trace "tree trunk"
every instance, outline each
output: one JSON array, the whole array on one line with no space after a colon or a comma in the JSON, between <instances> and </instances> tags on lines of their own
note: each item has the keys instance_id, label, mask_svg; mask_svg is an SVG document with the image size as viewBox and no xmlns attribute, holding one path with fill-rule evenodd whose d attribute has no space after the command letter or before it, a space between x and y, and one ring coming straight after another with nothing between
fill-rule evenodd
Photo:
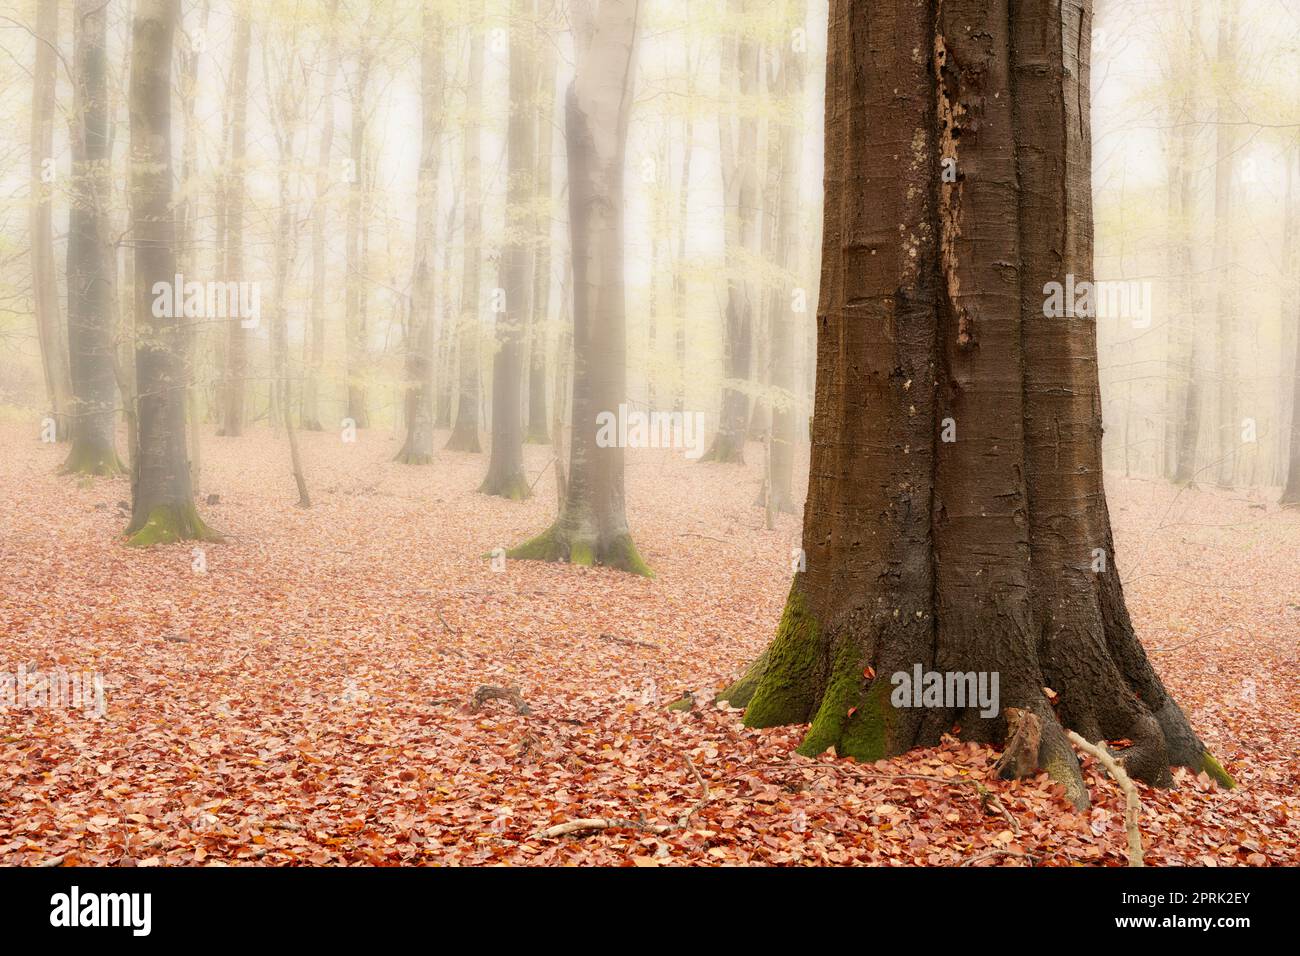
<instances>
[{"instance_id":1,"label":"tree trunk","mask_svg":"<svg viewBox=\"0 0 1300 956\"><path fill-rule=\"evenodd\" d=\"M56 69L59 19L57 0L36 0L30 168L31 174L29 223L33 280L33 303L47 397L54 420L57 441L66 441L70 437L69 416L73 400L66 329L61 320L53 244L52 203L55 170L53 148L53 135L57 78Z\"/></svg>"},{"instance_id":2,"label":"tree trunk","mask_svg":"<svg viewBox=\"0 0 1300 956\"><path fill-rule=\"evenodd\" d=\"M323 428L320 418L320 388L324 365L326 302L326 229L329 210L327 199L333 179L331 161L335 124L334 92L340 65L338 26L338 0L331 0L327 22L329 34L322 94L323 115L318 147L311 229L312 276L309 355L300 418L301 428L318 432Z\"/></svg>"},{"instance_id":3,"label":"tree trunk","mask_svg":"<svg viewBox=\"0 0 1300 956\"><path fill-rule=\"evenodd\" d=\"M724 386L718 429L712 444L701 460L742 463L750 403L744 387L750 381L754 302L758 294L746 273L750 268L748 253L756 256L758 219L757 122L751 100L757 92L758 54L749 23L740 23L741 36L723 39L721 70L724 89L736 83L740 96L735 132L730 117L719 117L720 155L725 198L724 258L727 277L727 295L724 320ZM733 21L742 21L750 11L748 0L729 0L728 11Z\"/></svg>"},{"instance_id":4,"label":"tree trunk","mask_svg":"<svg viewBox=\"0 0 1300 956\"><path fill-rule=\"evenodd\" d=\"M113 476L123 471L115 446L115 414L116 384L113 365L114 347L111 302L115 287L111 270L114 265L107 242L107 209L110 187L107 123L106 13L101 0L77 0L74 16L74 72L73 160L67 267L70 367L74 398L71 419L72 444L63 472Z\"/></svg>"},{"instance_id":5,"label":"tree trunk","mask_svg":"<svg viewBox=\"0 0 1300 956\"><path fill-rule=\"evenodd\" d=\"M509 64L509 113L507 139L506 243L501 253L500 284L505 296L505 311L496 315L495 330L497 347L493 359L491 442L489 468L479 492L518 501L530 496L530 487L523 470L522 377L524 331L532 313L531 300L533 274L532 237L527 233L534 220L527 207L535 195L531 181L536 168L536 117L535 113L536 71L533 51L536 44L527 31L531 13L529 0L511 0Z\"/></svg>"},{"instance_id":6,"label":"tree trunk","mask_svg":"<svg viewBox=\"0 0 1300 956\"><path fill-rule=\"evenodd\" d=\"M1199 441L1202 369L1198 360L1197 314L1192 295L1193 260L1192 235L1196 207L1193 150L1196 134L1195 118L1197 76L1191 65L1198 48L1199 18L1196 12L1187 12L1188 23L1179 22L1179 41L1170 49L1172 88L1183 99L1170 114L1173 129L1167 170L1168 186L1167 207L1170 242L1169 262L1171 315L1169 325L1166 422L1165 426L1166 472L1176 483L1187 484L1194 479Z\"/></svg>"},{"instance_id":7,"label":"tree trunk","mask_svg":"<svg viewBox=\"0 0 1300 956\"><path fill-rule=\"evenodd\" d=\"M626 314L624 280L624 163L628 117L632 97L639 0L602 0L592 22L575 16L576 75L566 97L566 131L573 275L574 369L571 448L565 503L553 527L508 553L510 557L607 566L645 575L651 574L632 542L625 514L624 451L618 442L598 441L598 414L613 414L626 399Z\"/></svg>"},{"instance_id":8,"label":"tree trunk","mask_svg":"<svg viewBox=\"0 0 1300 956\"><path fill-rule=\"evenodd\" d=\"M434 436L435 340L433 333L435 286L433 245L438 206L438 184L441 128L445 109L442 46L442 23L432 5L426 2L423 14L421 97L422 119L421 150L418 174L414 262L411 284L410 315L405 344L406 395L405 400L406 438L395 460L408 464L427 464L432 461Z\"/></svg>"},{"instance_id":9,"label":"tree trunk","mask_svg":"<svg viewBox=\"0 0 1300 956\"><path fill-rule=\"evenodd\" d=\"M1120 586L1102 480L1095 318L1043 316L1047 283L1092 279L1088 40L1091 3L1083 0L997 0L948 0L918 18L914 2L832 0L829 29L826 124L826 191L814 434L803 538L807 568L796 575L776 638L746 675L722 694L756 727L812 722L800 750L875 760L936 743L956 725L963 740L998 742L1007 739L1009 707L1037 716L1042 735L1029 760L1063 783L1076 806L1088 802L1078 765L1062 728L1074 729L1091 741L1129 739L1124 761L1130 773L1155 784L1171 784L1170 765L1186 765L1230 785L1154 672L1133 632ZM947 683L957 674L999 676L999 699L989 711ZM897 693L917 670L942 674L952 694L916 701ZM957 161L957 182L941 182L943 158Z\"/></svg>"},{"instance_id":10,"label":"tree trunk","mask_svg":"<svg viewBox=\"0 0 1300 956\"><path fill-rule=\"evenodd\" d=\"M223 271L226 283L244 281L243 232L247 163L246 141L247 137L248 77L251 46L252 22L248 2L239 4L230 83L231 121L228 162L223 179L225 219L225 259ZM225 364L225 403L221 434L230 437L241 436L246 421L246 400L248 369L248 344L250 330L244 327L241 318L237 315L228 319Z\"/></svg>"},{"instance_id":11,"label":"tree trunk","mask_svg":"<svg viewBox=\"0 0 1300 956\"><path fill-rule=\"evenodd\" d=\"M483 65L483 23L472 24L468 73L467 107L463 147L464 261L462 276L462 292L457 330L458 393L454 428L445 447L450 450L478 453L481 449L478 432L480 378L479 361L480 309L482 212L480 154Z\"/></svg>"},{"instance_id":12,"label":"tree trunk","mask_svg":"<svg viewBox=\"0 0 1300 956\"><path fill-rule=\"evenodd\" d=\"M369 427L366 389L368 370L367 354L369 350L367 314L368 294L366 271L368 266L365 218L368 214L366 137L367 133L366 97L371 67L371 51L364 47L360 53L350 101L350 134L349 197L347 210L345 300L347 401L346 414L358 428Z\"/></svg>"},{"instance_id":13,"label":"tree trunk","mask_svg":"<svg viewBox=\"0 0 1300 956\"><path fill-rule=\"evenodd\" d=\"M185 396L187 364L185 353L187 338L183 308L172 309L174 316L155 306L159 293L174 282L176 261L171 152L171 72L173 43L178 5L175 0L136 0L129 97L130 129L130 202L135 248L136 377L139 394L139 463L130 522L126 530L129 545L142 546L188 539L212 540L217 537L200 519L194 505L187 457ZM181 298L182 289L173 289L173 300Z\"/></svg>"},{"instance_id":14,"label":"tree trunk","mask_svg":"<svg viewBox=\"0 0 1300 956\"><path fill-rule=\"evenodd\" d=\"M1236 272L1235 209L1235 179L1239 146L1239 127L1234 124L1242 118L1235 102L1237 27L1236 0L1221 0L1217 42L1216 97L1216 143L1213 258L1216 318L1215 341L1217 384L1216 458L1218 487L1232 488L1241 448L1237 401L1237 291L1234 286Z\"/></svg>"},{"instance_id":15,"label":"tree trunk","mask_svg":"<svg viewBox=\"0 0 1300 956\"><path fill-rule=\"evenodd\" d=\"M537 245L533 271L533 297L529 333L528 412L527 443L549 444L547 409L547 352L550 306L552 245L551 240L551 218L555 91L558 58L555 46L546 35L539 44L540 67L537 72L537 178L535 207L538 211L533 227ZM546 20L547 28L554 20L553 6ZM539 0L539 5L551 1Z\"/></svg>"},{"instance_id":16,"label":"tree trunk","mask_svg":"<svg viewBox=\"0 0 1300 956\"><path fill-rule=\"evenodd\" d=\"M1295 358L1292 374L1292 396L1288 454L1284 462L1285 474L1285 485L1280 501L1283 505L1300 505L1300 308L1296 297L1300 292L1300 244L1297 240L1297 207L1300 203L1296 188L1297 168L1300 163L1300 136L1287 155L1287 201L1285 213L1285 236L1283 246L1283 266L1287 293L1282 296L1282 328L1293 325L1296 338ZM1293 318L1291 323L1286 322L1288 313Z\"/></svg>"},{"instance_id":17,"label":"tree trunk","mask_svg":"<svg viewBox=\"0 0 1300 956\"><path fill-rule=\"evenodd\" d=\"M775 163L780 171L771 230L774 264L780 279L772 289L767 310L769 316L771 417L770 453L759 503L773 511L797 513L792 494L794 459L798 436L793 301L793 276L797 267L794 238L798 223L799 176L802 141L799 126L806 68L805 54L785 44L779 67L770 80L770 93L782 99L781 119L767 135L778 140ZM791 26L802 26L806 18L806 3L796 2Z\"/></svg>"}]
</instances>

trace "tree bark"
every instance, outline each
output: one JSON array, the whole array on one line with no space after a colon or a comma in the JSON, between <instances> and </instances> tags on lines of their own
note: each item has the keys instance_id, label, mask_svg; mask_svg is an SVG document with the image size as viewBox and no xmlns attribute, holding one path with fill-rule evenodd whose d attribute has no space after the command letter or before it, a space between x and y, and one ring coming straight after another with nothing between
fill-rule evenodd
<instances>
[{"instance_id":1,"label":"tree bark","mask_svg":"<svg viewBox=\"0 0 1300 956\"><path fill-rule=\"evenodd\" d=\"M743 21L750 11L749 0L728 0L728 16L740 25L740 35L724 39L720 62L724 89L736 85L740 98L737 109L740 114L734 128L728 116L719 117L720 154L725 200L724 258L727 277L727 295L723 325L724 353L724 383L718 430L702 461L742 462L749 417L749 398L743 389L750 380L754 305L758 295L748 275L749 256L758 254L758 126L752 101L757 91L758 54L756 44L750 34L751 26Z\"/></svg>"},{"instance_id":2,"label":"tree bark","mask_svg":"<svg viewBox=\"0 0 1300 956\"><path fill-rule=\"evenodd\" d=\"M532 494L523 470L522 367L524 332L532 312L533 266L531 226L535 221L527 207L535 195L531 180L536 168L536 117L535 113L536 71L533 50L537 46L529 33L530 5L529 0L512 0L509 57L509 113L507 139L506 243L501 253L500 284L505 296L505 311L497 314L495 323L496 349L493 359L492 436L488 472L479 492L520 501Z\"/></svg>"},{"instance_id":3,"label":"tree bark","mask_svg":"<svg viewBox=\"0 0 1300 956\"><path fill-rule=\"evenodd\" d=\"M1171 784L1170 765L1185 765L1231 784L1160 683L1134 634L1120 586L1102 480L1095 318L1043 316L1047 283L1092 280L1092 252L1088 59L1091 3L1082 0L998 0L946 0L919 17L911 0L832 1L827 72L825 215L812 461L803 537L807 569L796 575L776 638L747 674L720 696L746 708L745 724L757 727L812 722L800 750L874 760L936 743L956 725L963 740L1002 742L1008 707L1034 713L1042 724L1036 763L1064 785L1075 805L1086 805L1087 793L1063 727L1091 741L1129 739L1123 762L1130 774L1156 784ZM950 699L923 708L895 705L895 675L916 671L999 675L1000 710L988 717L978 704ZM943 158L957 160L957 182L942 182ZM942 440L949 419L957 441Z\"/></svg>"},{"instance_id":4,"label":"tree bark","mask_svg":"<svg viewBox=\"0 0 1300 956\"><path fill-rule=\"evenodd\" d=\"M248 77L251 49L252 20L248 2L244 0L238 8L230 86L231 117L228 162L223 178L223 201L225 216L225 259L223 270L226 282L244 282L243 239L247 162ZM244 328L240 316L234 316L227 321L224 411L220 434L231 438L242 435L247 416L246 405L249 329Z\"/></svg>"},{"instance_id":5,"label":"tree bark","mask_svg":"<svg viewBox=\"0 0 1300 956\"><path fill-rule=\"evenodd\" d=\"M437 217L441 126L445 109L442 46L442 22L433 4L426 1L423 11L421 69L421 101L422 115L421 152L418 172L414 262L411 285L410 314L405 343L406 394L405 399L406 438L395 460L408 464L427 464L432 461L434 436L435 340L433 333L435 288L433 240Z\"/></svg>"},{"instance_id":6,"label":"tree bark","mask_svg":"<svg viewBox=\"0 0 1300 956\"><path fill-rule=\"evenodd\" d=\"M33 282L33 304L47 398L54 421L57 441L66 441L70 437L69 416L73 399L66 328L61 319L53 243L52 200L55 182L50 176L54 175L53 134L57 78L58 0L37 0L35 25L30 167L31 176L29 220Z\"/></svg>"},{"instance_id":7,"label":"tree bark","mask_svg":"<svg viewBox=\"0 0 1300 956\"><path fill-rule=\"evenodd\" d=\"M632 99L639 0L601 0L593 20L586 21L580 8L575 16L576 77L566 96L566 128L573 279L574 372L570 463L564 504L554 525L542 534L507 553L509 557L607 566L649 576L650 572L633 545L625 514L624 451L617 443L598 442L597 417L602 411L613 414L626 399L626 313L624 279L624 163L628 118Z\"/></svg>"},{"instance_id":8,"label":"tree bark","mask_svg":"<svg viewBox=\"0 0 1300 956\"><path fill-rule=\"evenodd\" d=\"M72 445L63 472L113 476L124 471L115 447L115 417L116 384L113 363L115 345L111 303L114 292L113 265L107 234L107 205L111 186L107 130L106 12L101 0L78 0L74 10L74 63L73 159L67 266L70 367L74 399L71 418Z\"/></svg>"},{"instance_id":9,"label":"tree bark","mask_svg":"<svg viewBox=\"0 0 1300 956\"><path fill-rule=\"evenodd\" d=\"M458 393L454 428L445 447L450 450L479 453L481 449L478 432L480 380L479 358L481 273L482 209L480 160L481 140L482 81L484 72L482 22L472 25L469 59L466 121L463 148L464 263L462 275L462 291L457 332Z\"/></svg>"},{"instance_id":10,"label":"tree bark","mask_svg":"<svg viewBox=\"0 0 1300 956\"><path fill-rule=\"evenodd\" d=\"M323 429L320 417L320 390L324 364L326 312L326 230L329 212L328 196L333 180L331 162L335 123L334 93L340 66L338 26L338 0L331 0L327 22L329 34L322 94L323 116L319 138L311 232L312 276L309 355L300 418L301 428L318 432Z\"/></svg>"},{"instance_id":11,"label":"tree bark","mask_svg":"<svg viewBox=\"0 0 1300 956\"><path fill-rule=\"evenodd\" d=\"M185 352L188 339L182 307L172 316L154 305L161 288L174 282L176 260L171 151L171 66L178 0L136 0L129 98L130 128L130 201L135 251L136 376L139 393L139 462L130 523L126 530L129 545L143 546L189 539L213 540L217 537L198 516L193 500L187 456L185 399L187 364Z\"/></svg>"}]
</instances>

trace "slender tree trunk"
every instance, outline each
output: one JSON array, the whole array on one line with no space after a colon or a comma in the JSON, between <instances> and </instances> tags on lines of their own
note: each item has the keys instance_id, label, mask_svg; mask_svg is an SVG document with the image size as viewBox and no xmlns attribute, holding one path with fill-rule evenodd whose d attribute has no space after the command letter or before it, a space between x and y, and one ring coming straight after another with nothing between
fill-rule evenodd
<instances>
[{"instance_id":1,"label":"slender tree trunk","mask_svg":"<svg viewBox=\"0 0 1300 956\"><path fill-rule=\"evenodd\" d=\"M624 451L619 442L599 439L598 415L614 415L626 398L626 314L624 280L624 163L628 118L632 97L639 0L602 0L592 23L575 16L575 44L579 50L576 76L566 98L566 133L573 270L574 370L571 450L565 502L553 527L508 553L511 557L603 565L649 576L650 572L632 543L625 512Z\"/></svg>"},{"instance_id":2,"label":"slender tree trunk","mask_svg":"<svg viewBox=\"0 0 1300 956\"><path fill-rule=\"evenodd\" d=\"M795 450L798 439L798 410L794 343L793 284L790 280L797 267L797 253L794 240L797 228L802 139L799 126L806 70L806 55L787 44L782 51L780 67L770 82L770 92L781 100L780 120L769 133L779 144L775 163L779 170L773 232L774 264L781 278L772 290L768 307L770 334L770 387L775 396L771 400L770 452L760 502L773 511L797 513L797 506L792 495ZM803 26L806 18L806 2L794 2L791 25Z\"/></svg>"},{"instance_id":3,"label":"slender tree trunk","mask_svg":"<svg viewBox=\"0 0 1300 956\"><path fill-rule=\"evenodd\" d=\"M677 251L674 272L674 302L675 322L674 349L677 376L673 411L683 412L685 407L687 323L687 239L689 231L689 197L694 149L694 123L689 113L684 121L683 148L679 181ZM687 70L689 76L691 67L688 56ZM688 96L693 95L693 86L688 91Z\"/></svg>"},{"instance_id":4,"label":"slender tree trunk","mask_svg":"<svg viewBox=\"0 0 1300 956\"><path fill-rule=\"evenodd\" d=\"M247 162L248 77L251 48L252 21L248 0L243 0L238 9L230 84L231 118L228 165L224 173L225 245L224 277L227 282L244 281L243 240ZM246 406L249 329L245 328L241 318L237 315L227 320L225 367L225 402L221 434L230 437L241 436L247 417Z\"/></svg>"},{"instance_id":5,"label":"slender tree trunk","mask_svg":"<svg viewBox=\"0 0 1300 956\"><path fill-rule=\"evenodd\" d=\"M335 123L334 95L340 64L338 25L338 0L331 0L327 22L329 34L322 94L322 117L315 174L315 191L311 228L312 277L309 354L300 421L302 428L314 431L323 430L320 415L320 389L324 363L326 315L326 231L329 213L328 197L333 179L331 162Z\"/></svg>"},{"instance_id":6,"label":"slender tree trunk","mask_svg":"<svg viewBox=\"0 0 1300 956\"><path fill-rule=\"evenodd\" d=\"M366 139L367 133L366 98L371 66L371 51L364 47L360 52L350 100L350 175L346 230L346 276L345 280L347 416L359 428L369 427L366 389L368 370L369 333L367 319L368 288L365 277L368 264L365 220L368 212Z\"/></svg>"},{"instance_id":7,"label":"slender tree trunk","mask_svg":"<svg viewBox=\"0 0 1300 956\"><path fill-rule=\"evenodd\" d=\"M1237 47L1237 22L1236 0L1221 0L1217 43L1216 136L1213 261L1216 318L1215 341L1217 383L1216 458L1217 484L1224 488L1232 487L1241 449L1237 399L1237 372L1238 296L1234 283L1236 274L1235 207L1235 181L1239 138L1239 110L1234 101Z\"/></svg>"},{"instance_id":8,"label":"slender tree trunk","mask_svg":"<svg viewBox=\"0 0 1300 956\"><path fill-rule=\"evenodd\" d=\"M549 444L547 409L547 352L550 306L552 245L551 236L555 93L558 57L555 46L546 36L539 43L540 63L537 84L537 174L535 208L538 212L533 225L536 247L533 275L532 316L529 329L528 412L527 442ZM546 20L547 28L554 22L553 0L539 0L539 7L546 5L551 12Z\"/></svg>"},{"instance_id":9,"label":"slender tree trunk","mask_svg":"<svg viewBox=\"0 0 1300 956\"><path fill-rule=\"evenodd\" d=\"M1169 328L1169 362L1167 398L1166 444L1171 456L1169 473L1176 483L1190 483L1195 476L1199 436L1203 371L1198 353L1197 309L1192 293L1193 255L1191 238L1195 215L1195 180L1192 167L1195 136L1196 76L1190 65L1197 49L1199 17L1193 11L1185 28L1186 44L1177 44L1171 55L1174 86L1184 97L1184 107L1172 115L1175 126L1168 173L1168 212L1171 247L1169 270L1172 277L1171 301L1173 310Z\"/></svg>"},{"instance_id":10,"label":"slender tree trunk","mask_svg":"<svg viewBox=\"0 0 1300 956\"><path fill-rule=\"evenodd\" d=\"M58 31L58 0L36 0L31 138L31 197L29 220L33 282L33 303L47 397L54 418L57 441L68 441L70 407L73 401L66 328L61 320L53 242L52 205L56 171L53 149Z\"/></svg>"},{"instance_id":11,"label":"slender tree trunk","mask_svg":"<svg viewBox=\"0 0 1300 956\"><path fill-rule=\"evenodd\" d=\"M126 530L129 545L143 546L180 540L216 538L196 513L187 456L185 399L187 363L185 352L188 339L182 307L168 311L155 306L159 294L174 282L176 260L171 151L171 66L178 0L136 0L129 102L131 136L129 181L135 255L136 368L139 393L139 465L130 523ZM181 298L182 290L174 289L173 300Z\"/></svg>"},{"instance_id":12,"label":"slender tree trunk","mask_svg":"<svg viewBox=\"0 0 1300 956\"><path fill-rule=\"evenodd\" d=\"M920 17L912 0L832 1L828 42L825 216L813 446L803 539L807 569L796 575L777 637L747 675L722 694L756 727L812 722L800 750L875 760L936 743L956 726L963 740L1010 741L1009 728L1029 727L999 769L1012 775L1044 767L1081 807L1088 796L1063 727L1094 741L1128 739L1123 762L1131 775L1159 785L1171 785L1170 765L1185 765L1232 785L1165 690L1132 631L1118 576L1102 479L1095 319L1080 315L1045 318L1044 291L1050 282L1092 280L1091 158L1088 101L1090 0L960 0L947 0ZM999 676L999 700L991 710L957 690L948 675ZM949 694L898 694L918 672L938 673ZM943 158L957 161L957 182L941 181Z\"/></svg>"},{"instance_id":13,"label":"slender tree trunk","mask_svg":"<svg viewBox=\"0 0 1300 956\"><path fill-rule=\"evenodd\" d=\"M1300 162L1300 138L1287 155L1287 196L1283 261L1287 293L1282 296L1282 327L1294 327L1296 342L1294 365L1292 371L1292 393L1289 450L1284 462L1285 485L1280 501L1283 505L1300 505L1300 304L1297 300L1300 289L1300 244L1297 240L1297 206L1300 202L1296 189L1297 167Z\"/></svg>"},{"instance_id":14,"label":"slender tree trunk","mask_svg":"<svg viewBox=\"0 0 1300 956\"><path fill-rule=\"evenodd\" d=\"M744 388L750 380L754 305L758 295L747 273L750 268L748 253L758 255L758 128L751 101L757 90L758 52L748 24L743 22L750 12L750 0L728 0L729 15L741 24L739 37L724 38L721 61L722 81L727 88L735 84L740 95L739 116L733 131L731 118L722 115L719 120L720 151L725 198L725 250L727 293L724 321L724 384L718 431L702 460L742 463L748 419L749 400Z\"/></svg>"},{"instance_id":15,"label":"slender tree trunk","mask_svg":"<svg viewBox=\"0 0 1300 956\"><path fill-rule=\"evenodd\" d=\"M480 310L482 209L480 155L483 63L483 23L474 23L471 28L465 134L463 147L464 261L459 319L457 325L458 355L458 392L454 429L446 445L449 450L479 453L481 449L479 438L479 403L480 395L479 342L482 319Z\"/></svg>"},{"instance_id":16,"label":"slender tree trunk","mask_svg":"<svg viewBox=\"0 0 1300 956\"><path fill-rule=\"evenodd\" d=\"M73 158L67 268L70 367L74 398L71 420L72 445L63 472L113 476L123 471L115 447L115 417L114 335L111 306L114 289L105 218L110 186L107 123L106 13L101 0L78 0L74 13L74 73Z\"/></svg>"},{"instance_id":17,"label":"slender tree trunk","mask_svg":"<svg viewBox=\"0 0 1300 956\"><path fill-rule=\"evenodd\" d=\"M530 497L530 487L523 470L522 367L524 334L532 312L533 267L532 238L527 232L534 221L527 208L535 194L531 180L536 168L536 71L533 51L535 44L529 25L531 13L529 0L511 0L509 67L509 111L507 142L506 244L502 250L499 281L505 297L505 311L496 315L495 331L497 347L493 359L493 374L490 460L487 475L478 491L516 501Z\"/></svg>"},{"instance_id":18,"label":"slender tree trunk","mask_svg":"<svg viewBox=\"0 0 1300 956\"><path fill-rule=\"evenodd\" d=\"M429 464L433 454L435 367L434 309L435 287L433 242L437 219L441 127L445 108L442 45L442 23L432 4L426 1L423 14L422 72L421 87L422 121L421 151L418 175L414 258L405 362L406 386L405 403L406 439L395 460L409 464Z\"/></svg>"}]
</instances>

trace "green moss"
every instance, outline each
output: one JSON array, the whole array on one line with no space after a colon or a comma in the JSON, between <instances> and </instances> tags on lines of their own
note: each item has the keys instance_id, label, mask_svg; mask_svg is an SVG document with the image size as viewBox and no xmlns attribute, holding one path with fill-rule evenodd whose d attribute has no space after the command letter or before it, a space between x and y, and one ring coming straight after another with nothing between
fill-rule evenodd
<instances>
[{"instance_id":1,"label":"green moss","mask_svg":"<svg viewBox=\"0 0 1300 956\"><path fill-rule=\"evenodd\" d=\"M770 646L749 666L744 675L716 696L714 702L725 702L734 707L744 708L748 706L766 669Z\"/></svg>"},{"instance_id":2,"label":"green moss","mask_svg":"<svg viewBox=\"0 0 1300 956\"><path fill-rule=\"evenodd\" d=\"M60 474L67 475L71 474L101 476L115 476L124 474L126 470L116 453L115 449L87 442L73 442L68 457L60 469Z\"/></svg>"},{"instance_id":3,"label":"green moss","mask_svg":"<svg viewBox=\"0 0 1300 956\"><path fill-rule=\"evenodd\" d=\"M894 721L894 711L891 705L889 683L884 680L873 680L864 697L862 690L863 680L858 645L849 639L842 646L835 663L831 682L822 698L821 706L797 752L806 756L815 756L834 746L838 754L866 762L875 761L887 756L888 737Z\"/></svg>"},{"instance_id":4,"label":"green moss","mask_svg":"<svg viewBox=\"0 0 1300 956\"><path fill-rule=\"evenodd\" d=\"M601 558L598 563L644 577L654 577L653 572L641 557L632 540L630 534L625 533L613 542Z\"/></svg>"},{"instance_id":5,"label":"green moss","mask_svg":"<svg viewBox=\"0 0 1300 956\"><path fill-rule=\"evenodd\" d=\"M134 547L148 547L158 544L167 544L185 540L220 541L222 537L204 524L192 502L182 506L168 504L158 506L151 510L146 521L136 530L128 529L127 545Z\"/></svg>"},{"instance_id":6,"label":"green moss","mask_svg":"<svg viewBox=\"0 0 1300 956\"><path fill-rule=\"evenodd\" d=\"M751 727L767 727L801 723L808 720L813 704L813 682L819 655L820 628L808 608L797 577L788 597L777 634L765 654L767 662L749 701L744 718L745 725Z\"/></svg>"},{"instance_id":7,"label":"green moss","mask_svg":"<svg viewBox=\"0 0 1300 956\"><path fill-rule=\"evenodd\" d=\"M567 539L556 524L541 534L508 551L506 555L509 559L563 562L583 566L604 566L647 577L653 577L653 573L640 556L629 535L624 534L605 549L599 550L589 541Z\"/></svg>"},{"instance_id":8,"label":"green moss","mask_svg":"<svg viewBox=\"0 0 1300 956\"><path fill-rule=\"evenodd\" d=\"M1226 789L1234 789L1236 785L1233 779L1219 762L1207 749L1202 755L1200 767L1194 769L1198 772L1204 772Z\"/></svg>"},{"instance_id":9,"label":"green moss","mask_svg":"<svg viewBox=\"0 0 1300 956\"><path fill-rule=\"evenodd\" d=\"M507 551L506 555L508 559L525 560L556 561L561 560L557 547L556 530L553 526L540 534L518 546Z\"/></svg>"},{"instance_id":10,"label":"green moss","mask_svg":"<svg viewBox=\"0 0 1300 956\"><path fill-rule=\"evenodd\" d=\"M581 541L570 541L568 552L568 563L586 567L592 566L596 563L594 550L588 543Z\"/></svg>"},{"instance_id":11,"label":"green moss","mask_svg":"<svg viewBox=\"0 0 1300 956\"><path fill-rule=\"evenodd\" d=\"M668 705L666 709L672 711L689 711L693 709L694 703L693 699L689 697L683 697Z\"/></svg>"}]
</instances>

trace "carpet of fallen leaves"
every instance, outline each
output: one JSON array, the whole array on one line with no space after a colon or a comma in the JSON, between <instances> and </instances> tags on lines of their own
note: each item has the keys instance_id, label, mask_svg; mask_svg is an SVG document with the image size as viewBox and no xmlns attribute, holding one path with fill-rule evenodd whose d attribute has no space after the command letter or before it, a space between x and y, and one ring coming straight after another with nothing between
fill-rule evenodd
<instances>
[{"instance_id":1,"label":"carpet of fallen leaves","mask_svg":"<svg viewBox=\"0 0 1300 956\"><path fill-rule=\"evenodd\" d=\"M238 440L205 435L200 511L226 542L139 551L121 545L127 482L56 476L63 449L33 441L28 427L0 427L0 671L98 671L104 676L107 716L33 707L0 711L0 864L826 864L1123 865L1125 858L1122 795L1089 757L1085 771L1095 806L1077 814L1045 776L1012 783L989 779L994 751L954 740L876 765L794 756L802 728L747 731L733 709L664 710L687 689L704 700L764 648L782 609L800 525L785 515L768 531L756 507L761 449L743 467L692 463L669 451L629 452L628 499L634 538L657 577L512 560L495 571L490 555L545 528L555 509L550 447L525 449L536 497L519 504L476 494L487 457L440 451L430 468L392 464L398 444L388 432L364 432L350 445L333 432L301 436L315 508L297 509L283 439L262 428ZM1300 863L1300 761L1297 752L1300 514L1279 511L1265 493L1177 490L1161 482L1114 478L1109 482L1119 559L1136 625L1166 683L1241 786L1231 793L1183 771L1170 791L1141 788L1148 864L1269 865ZM472 713L467 703L482 684L518 688L531 713L494 699ZM626 825L553 838L537 831L582 818L615 818Z\"/></svg>"}]
</instances>

